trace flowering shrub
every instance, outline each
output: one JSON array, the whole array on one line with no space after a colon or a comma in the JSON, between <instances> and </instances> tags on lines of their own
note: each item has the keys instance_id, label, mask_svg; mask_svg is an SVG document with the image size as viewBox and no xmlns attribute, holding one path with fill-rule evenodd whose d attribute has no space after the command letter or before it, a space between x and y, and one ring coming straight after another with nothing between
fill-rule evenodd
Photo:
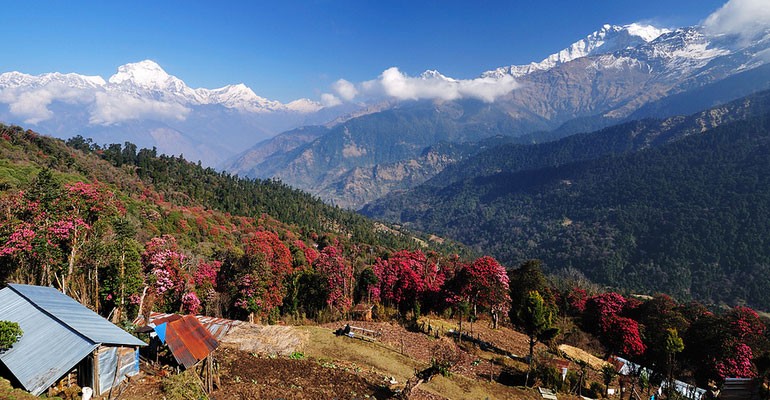
<instances>
[{"instance_id":1,"label":"flowering shrub","mask_svg":"<svg viewBox=\"0 0 770 400\"><path fill-rule=\"evenodd\" d=\"M35 237L36 233L32 228L31 224L21 222L11 234L8 239L2 247L0 247L0 256L10 256L20 251L27 252L33 251L32 241Z\"/></svg>"},{"instance_id":2,"label":"flowering shrub","mask_svg":"<svg viewBox=\"0 0 770 400\"><path fill-rule=\"evenodd\" d=\"M201 306L201 302L198 297L194 292L186 292L182 297L182 309L184 313L189 314L197 314L200 310Z\"/></svg>"}]
</instances>

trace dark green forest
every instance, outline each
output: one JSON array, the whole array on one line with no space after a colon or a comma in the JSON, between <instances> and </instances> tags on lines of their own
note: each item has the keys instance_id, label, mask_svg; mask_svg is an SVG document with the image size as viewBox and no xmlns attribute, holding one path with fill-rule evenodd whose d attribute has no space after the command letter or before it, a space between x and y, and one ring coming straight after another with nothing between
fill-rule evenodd
<instances>
[{"instance_id":1,"label":"dark green forest","mask_svg":"<svg viewBox=\"0 0 770 400\"><path fill-rule=\"evenodd\" d=\"M718 120L712 119L715 129L705 130L714 109L688 117L631 122L587 135L578 135L555 142L532 146L504 146L485 152L444 173L416 190L388 198L363 209L365 214L401 222L411 227L444 235L490 253L509 265L531 258L542 259L550 272L575 267L596 283L645 293L666 292L683 299L693 298L712 303L746 304L765 309L770 308L770 224L770 118L767 92L721 107Z\"/></svg>"}]
</instances>

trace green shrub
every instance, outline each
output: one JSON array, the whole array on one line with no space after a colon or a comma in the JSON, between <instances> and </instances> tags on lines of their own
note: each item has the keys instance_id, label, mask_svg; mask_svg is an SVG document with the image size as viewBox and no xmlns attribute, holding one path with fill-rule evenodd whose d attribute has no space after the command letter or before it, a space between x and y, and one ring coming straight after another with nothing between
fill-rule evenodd
<instances>
[{"instance_id":1,"label":"green shrub","mask_svg":"<svg viewBox=\"0 0 770 400\"><path fill-rule=\"evenodd\" d=\"M593 381L595 382L591 382L589 390L589 397L596 398L600 398L604 397L605 389L604 385L598 382Z\"/></svg>"},{"instance_id":2,"label":"green shrub","mask_svg":"<svg viewBox=\"0 0 770 400\"><path fill-rule=\"evenodd\" d=\"M180 374L170 376L162 380L161 387L167 400L203 400L208 398L200 385L200 382L191 369Z\"/></svg>"},{"instance_id":3,"label":"green shrub","mask_svg":"<svg viewBox=\"0 0 770 400\"><path fill-rule=\"evenodd\" d=\"M0 321L0 352L8 349L24 334L20 327L18 323L14 322L6 321Z\"/></svg>"}]
</instances>

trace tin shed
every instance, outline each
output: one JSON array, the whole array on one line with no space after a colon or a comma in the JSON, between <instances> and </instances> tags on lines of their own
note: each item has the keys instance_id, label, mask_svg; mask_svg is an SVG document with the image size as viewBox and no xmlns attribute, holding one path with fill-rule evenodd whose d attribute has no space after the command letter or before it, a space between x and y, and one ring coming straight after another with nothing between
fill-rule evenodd
<instances>
[{"instance_id":1,"label":"tin shed","mask_svg":"<svg viewBox=\"0 0 770 400\"><path fill-rule=\"evenodd\" d=\"M0 291L0 319L18 323L23 331L22 337L8 350L0 354L0 363L23 388L35 395L42 393L71 371L77 370L79 385L93 387L96 396L105 393L125 378L138 372L138 347L146 344L54 288L18 284L10 284Z\"/></svg>"},{"instance_id":2,"label":"tin shed","mask_svg":"<svg viewBox=\"0 0 770 400\"><path fill-rule=\"evenodd\" d=\"M184 366L186 369L191 367L208 356L214 350L218 347L219 343L213 336L199 321L195 316L189 315L182 316L177 314L173 314L165 318L160 318L155 320L156 327L154 329L161 341L167 345L178 364Z\"/></svg>"}]
</instances>

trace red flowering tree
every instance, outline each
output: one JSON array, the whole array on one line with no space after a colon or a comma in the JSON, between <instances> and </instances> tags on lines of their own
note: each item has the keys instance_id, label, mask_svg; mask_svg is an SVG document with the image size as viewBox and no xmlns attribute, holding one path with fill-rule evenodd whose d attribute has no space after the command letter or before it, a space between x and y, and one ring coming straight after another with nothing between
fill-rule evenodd
<instances>
[{"instance_id":1,"label":"red flowering tree","mask_svg":"<svg viewBox=\"0 0 770 400\"><path fill-rule=\"evenodd\" d=\"M598 333L604 332L608 328L611 323L613 318L619 315L624 308L626 300L622 295L612 292L608 292L593 296L587 299L585 307L584 322L588 330Z\"/></svg>"},{"instance_id":2,"label":"red flowering tree","mask_svg":"<svg viewBox=\"0 0 770 400\"><path fill-rule=\"evenodd\" d=\"M641 337L639 325L636 321L630 318L614 315L607 317L606 323L603 327L602 335L612 351L618 354L633 357L637 357L643 354L646 349Z\"/></svg>"},{"instance_id":3,"label":"red flowering tree","mask_svg":"<svg viewBox=\"0 0 770 400\"><path fill-rule=\"evenodd\" d=\"M440 291L444 281L444 276L443 272L436 263L427 259L424 253L418 250L413 252L403 250L394 254L388 259L378 259L373 268L379 282L380 290L379 294L381 299L386 302L397 306L402 313L406 313L409 308L415 306L423 298L436 295Z\"/></svg>"},{"instance_id":4,"label":"red flowering tree","mask_svg":"<svg viewBox=\"0 0 770 400\"><path fill-rule=\"evenodd\" d=\"M141 257L146 279L146 285L151 291L154 305L165 306L167 311L176 311L176 307L186 286L187 278L184 266L185 256L179 249L175 237L168 235L151 239L145 246L145 251Z\"/></svg>"},{"instance_id":5,"label":"red flowering tree","mask_svg":"<svg viewBox=\"0 0 770 400\"><path fill-rule=\"evenodd\" d=\"M639 303L635 302L631 303L620 294L609 292L590 297L585 303L584 324L586 328L598 334L612 352L631 357L637 357L645 353L646 347L641 338L640 327L637 321L621 315L624 311L638 307Z\"/></svg>"},{"instance_id":6,"label":"red flowering tree","mask_svg":"<svg viewBox=\"0 0 770 400\"><path fill-rule=\"evenodd\" d=\"M56 284L65 294L73 288L81 295L80 300L84 302L97 297L98 285L90 286L92 280L80 279L76 287L70 288L73 276L84 273L85 267L98 268L82 252L85 244L90 240L94 225L116 214L122 209L110 191L101 184L80 182L63 185L57 182L50 170L43 170L37 176L29 190L6 194L0 203L4 211L0 217L0 256L10 259L20 267L18 281L45 285Z\"/></svg>"},{"instance_id":7,"label":"red flowering tree","mask_svg":"<svg viewBox=\"0 0 770 400\"><path fill-rule=\"evenodd\" d=\"M342 313L346 312L352 306L353 280L353 267L343 259L338 249L334 246L328 246L323 249L318 257L313 264L314 269L325 277L328 287L328 296L326 300L328 306L332 309Z\"/></svg>"},{"instance_id":8,"label":"red flowering tree","mask_svg":"<svg viewBox=\"0 0 770 400\"><path fill-rule=\"evenodd\" d=\"M198 314L201 308L201 302L195 292L188 292L183 295L181 300L182 306L182 311L186 314L194 314L192 315Z\"/></svg>"},{"instance_id":9,"label":"red flowering tree","mask_svg":"<svg viewBox=\"0 0 770 400\"><path fill-rule=\"evenodd\" d=\"M461 286L459 290L460 296L472 306L474 315L476 315L478 306L489 310L493 317L494 325L496 329L499 313L507 313L510 308L511 300L509 292L509 280L505 268L492 257L484 256L461 268L458 279Z\"/></svg>"},{"instance_id":10,"label":"red flowering tree","mask_svg":"<svg viewBox=\"0 0 770 400\"><path fill-rule=\"evenodd\" d=\"M739 341L732 340L725 344L724 351L721 358L712 358L714 372L721 381L727 378L753 378L757 376L756 369L752 362L753 356L752 348L748 345Z\"/></svg>"},{"instance_id":11,"label":"red flowering tree","mask_svg":"<svg viewBox=\"0 0 770 400\"><path fill-rule=\"evenodd\" d=\"M755 311L747 307L738 306L732 309L720 318L721 329L717 330L719 343L709 360L713 376L722 380L728 377L752 378L756 376L756 369L752 362L754 355L754 349L761 349L766 343L765 333L766 327Z\"/></svg>"},{"instance_id":12,"label":"red flowering tree","mask_svg":"<svg viewBox=\"0 0 770 400\"><path fill-rule=\"evenodd\" d=\"M571 312L577 314L582 314L586 308L586 304L588 297L586 290L577 287L572 288L567 296L567 301Z\"/></svg>"},{"instance_id":13,"label":"red flowering tree","mask_svg":"<svg viewBox=\"0 0 770 400\"><path fill-rule=\"evenodd\" d=\"M285 279L293 273L293 268L291 254L288 248L275 233L268 231L256 232L245 244L245 253L240 270L235 280L236 292L236 306L248 312L250 320L270 316L282 303L286 290L284 283Z\"/></svg>"},{"instance_id":14,"label":"red flowering tree","mask_svg":"<svg viewBox=\"0 0 770 400\"><path fill-rule=\"evenodd\" d=\"M206 304L206 311L217 296L216 290L218 282L217 278L222 266L222 261L213 261L209 262L200 259L192 277L195 292L200 303Z\"/></svg>"}]
</instances>

